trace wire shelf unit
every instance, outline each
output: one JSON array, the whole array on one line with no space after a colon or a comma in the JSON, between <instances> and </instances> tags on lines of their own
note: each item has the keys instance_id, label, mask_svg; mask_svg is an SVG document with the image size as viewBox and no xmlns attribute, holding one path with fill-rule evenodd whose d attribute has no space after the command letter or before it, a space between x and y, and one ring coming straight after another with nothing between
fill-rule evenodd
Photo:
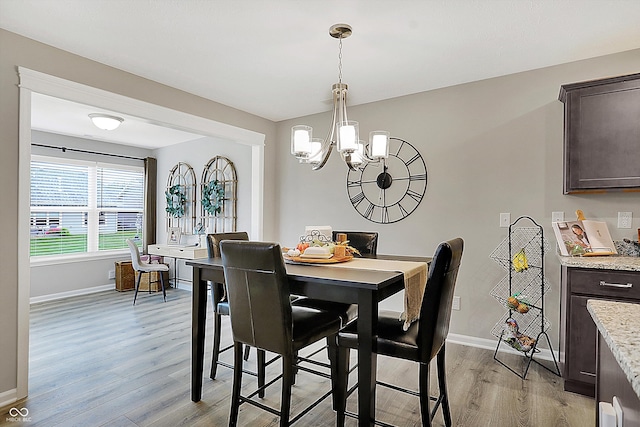
<instances>
[{"instance_id":1,"label":"wire shelf unit","mask_svg":"<svg viewBox=\"0 0 640 427\"><path fill-rule=\"evenodd\" d=\"M523 379L526 378L531 362L535 362L556 375L561 376L548 333L551 324L544 314L544 296L551 288L544 274L544 256L549 246L544 237L544 229L529 216L521 216L510 225L508 235L489 256L508 273L491 291L491 295L504 307L508 309L490 331L498 340L493 359ZM501 345L506 345L520 352L527 359L522 371L517 371L499 358L498 353ZM540 351L538 347L542 338L546 339L555 369L551 369L533 358Z\"/></svg>"}]
</instances>

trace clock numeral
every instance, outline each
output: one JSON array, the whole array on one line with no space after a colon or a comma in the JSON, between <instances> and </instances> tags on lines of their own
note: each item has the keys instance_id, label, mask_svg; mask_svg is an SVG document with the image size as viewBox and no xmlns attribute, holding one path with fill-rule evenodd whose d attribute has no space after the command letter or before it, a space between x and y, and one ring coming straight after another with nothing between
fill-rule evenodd
<instances>
[{"instance_id":1,"label":"clock numeral","mask_svg":"<svg viewBox=\"0 0 640 427\"><path fill-rule=\"evenodd\" d=\"M419 174L415 175L411 175L409 176L409 180L412 181L426 180L427 178L426 174Z\"/></svg>"},{"instance_id":2,"label":"clock numeral","mask_svg":"<svg viewBox=\"0 0 640 427\"><path fill-rule=\"evenodd\" d=\"M399 154L403 147L405 142L401 140L401 142L397 150L396 151L395 156L398 157L399 157Z\"/></svg>"},{"instance_id":3,"label":"clock numeral","mask_svg":"<svg viewBox=\"0 0 640 427\"><path fill-rule=\"evenodd\" d=\"M408 190L407 190L406 194L417 202L419 203L421 199L421 194L410 189Z\"/></svg>"},{"instance_id":4,"label":"clock numeral","mask_svg":"<svg viewBox=\"0 0 640 427\"><path fill-rule=\"evenodd\" d=\"M421 157L419 153L416 153L415 155L406 162L407 167L408 166L415 161Z\"/></svg>"},{"instance_id":5,"label":"clock numeral","mask_svg":"<svg viewBox=\"0 0 640 427\"><path fill-rule=\"evenodd\" d=\"M403 207L401 203L398 203L398 205L403 217L405 217L409 215L409 212Z\"/></svg>"},{"instance_id":6,"label":"clock numeral","mask_svg":"<svg viewBox=\"0 0 640 427\"><path fill-rule=\"evenodd\" d=\"M357 180L353 181L348 181L347 183L347 187L356 187L361 185L362 181L360 180Z\"/></svg>"},{"instance_id":7,"label":"clock numeral","mask_svg":"<svg viewBox=\"0 0 640 427\"><path fill-rule=\"evenodd\" d=\"M361 192L350 198L352 204L355 206L357 206L364 200L365 196L363 192Z\"/></svg>"},{"instance_id":8,"label":"clock numeral","mask_svg":"<svg viewBox=\"0 0 640 427\"><path fill-rule=\"evenodd\" d=\"M371 202L364 213L364 215L367 219L371 220L372 216L373 216L374 206Z\"/></svg>"},{"instance_id":9,"label":"clock numeral","mask_svg":"<svg viewBox=\"0 0 640 427\"><path fill-rule=\"evenodd\" d=\"M383 209L382 216L382 223L388 223L389 221L389 211L387 206L386 205Z\"/></svg>"}]
</instances>

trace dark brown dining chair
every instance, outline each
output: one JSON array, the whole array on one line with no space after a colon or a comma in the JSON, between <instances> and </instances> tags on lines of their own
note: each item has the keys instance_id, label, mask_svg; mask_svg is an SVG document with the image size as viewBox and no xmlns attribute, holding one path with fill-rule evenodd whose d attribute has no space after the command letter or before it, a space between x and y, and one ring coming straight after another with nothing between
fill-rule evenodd
<instances>
[{"instance_id":1,"label":"dark brown dining chair","mask_svg":"<svg viewBox=\"0 0 640 427\"><path fill-rule=\"evenodd\" d=\"M430 426L438 409L441 405L445 426L451 426L451 416L446 384L445 357L445 342L449 329L452 302L456 280L463 252L463 239L457 238L440 244L436 250L430 266L419 319L411 325L407 331L403 331L403 322L399 320L401 313L389 311L380 311L378 317L376 354L403 359L419 363L419 398L423 426ZM338 425L344 425L345 415L355 416L346 412L348 366L341 363L346 359L339 359L336 393ZM358 349L357 321L342 329L338 336L338 344L341 349ZM429 394L429 369L431 360L436 357L439 392L438 398L431 398ZM376 384L415 395L415 391L378 381ZM430 411L430 399L435 401L434 407Z\"/></svg>"},{"instance_id":2,"label":"dark brown dining chair","mask_svg":"<svg viewBox=\"0 0 640 427\"><path fill-rule=\"evenodd\" d=\"M377 255L378 233L375 232L347 231L332 231L332 239L335 243L338 234L346 234L350 245L359 251L362 256L373 255Z\"/></svg>"},{"instance_id":3,"label":"dark brown dining chair","mask_svg":"<svg viewBox=\"0 0 640 427\"><path fill-rule=\"evenodd\" d=\"M212 304L214 315L214 324L213 347L210 378L215 380L218 364L230 368L234 366L218 360L221 353L234 347L231 345L220 350L222 323L222 315L229 315L229 306L226 292L224 284L211 282L211 288ZM228 232L226 233L215 233L207 235L207 248L209 258L216 257L220 257L219 243L223 240L238 240L249 241L248 232ZM247 361L249 356L250 347L246 346L244 356ZM263 355L259 355L260 361ZM258 373L262 370L258 368Z\"/></svg>"},{"instance_id":4,"label":"dark brown dining chair","mask_svg":"<svg viewBox=\"0 0 640 427\"><path fill-rule=\"evenodd\" d=\"M339 357L336 341L336 335L341 325L341 320L337 315L325 311L301 307L291 307L289 283L280 246L274 243L223 240L220 245L229 305L234 345L234 374L229 425L236 427L240 404L247 403L280 416L280 426L288 426L314 407L314 404L290 420L291 392L294 376L295 356L299 350L322 339L326 338L328 344L332 371L336 373ZM255 393L247 396L241 396L243 365L242 348L244 344L281 355L282 362L282 390L280 411L254 400ZM345 358L347 352L343 349L341 357ZM319 399L324 399L330 395L331 391ZM346 364L346 360L341 360L340 365Z\"/></svg>"}]
</instances>

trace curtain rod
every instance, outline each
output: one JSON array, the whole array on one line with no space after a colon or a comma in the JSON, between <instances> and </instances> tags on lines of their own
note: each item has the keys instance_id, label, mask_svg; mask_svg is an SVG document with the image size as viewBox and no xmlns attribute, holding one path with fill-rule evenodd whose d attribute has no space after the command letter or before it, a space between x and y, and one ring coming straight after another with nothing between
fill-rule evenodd
<instances>
[{"instance_id":1,"label":"curtain rod","mask_svg":"<svg viewBox=\"0 0 640 427\"><path fill-rule=\"evenodd\" d=\"M63 153L67 151L77 152L81 153L97 155L113 157L129 159L136 160L145 160L145 158L134 157L116 154L98 152L79 149L55 146L42 144L32 143L31 145L33 146L52 149L60 149Z\"/></svg>"}]
</instances>

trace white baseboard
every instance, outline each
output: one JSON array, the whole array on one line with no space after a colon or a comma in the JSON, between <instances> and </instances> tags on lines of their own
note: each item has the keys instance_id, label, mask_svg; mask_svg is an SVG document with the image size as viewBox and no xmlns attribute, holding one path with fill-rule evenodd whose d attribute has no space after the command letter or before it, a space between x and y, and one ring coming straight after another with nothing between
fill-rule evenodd
<instances>
[{"instance_id":1,"label":"white baseboard","mask_svg":"<svg viewBox=\"0 0 640 427\"><path fill-rule=\"evenodd\" d=\"M30 297L30 304L32 304L50 301L83 295L112 290L115 289L113 283L105 285L63 292L35 297ZM192 287L190 282L183 281L179 280L177 286L178 289L192 291Z\"/></svg>"},{"instance_id":2,"label":"white baseboard","mask_svg":"<svg viewBox=\"0 0 640 427\"><path fill-rule=\"evenodd\" d=\"M0 393L0 409L3 409L17 401L17 389L13 389Z\"/></svg>"},{"instance_id":3,"label":"white baseboard","mask_svg":"<svg viewBox=\"0 0 640 427\"><path fill-rule=\"evenodd\" d=\"M81 289L39 296L30 298L30 304L62 299L75 296L84 295L100 292L111 290L115 290L114 283L105 285Z\"/></svg>"},{"instance_id":4,"label":"white baseboard","mask_svg":"<svg viewBox=\"0 0 640 427\"><path fill-rule=\"evenodd\" d=\"M177 289L192 291L192 285L190 281L184 281L180 279L178 279L176 286Z\"/></svg>"},{"instance_id":5,"label":"white baseboard","mask_svg":"<svg viewBox=\"0 0 640 427\"><path fill-rule=\"evenodd\" d=\"M450 333L447 337L447 342L474 347L492 350L494 352L498 344L498 340L495 340ZM540 352L535 355L534 359L541 359L551 361L553 361L552 353L549 349L539 348ZM522 355L522 353L512 348L506 344L500 346L498 351L514 354ZM555 359L557 362L559 359L559 355L558 351L554 351Z\"/></svg>"}]
</instances>

